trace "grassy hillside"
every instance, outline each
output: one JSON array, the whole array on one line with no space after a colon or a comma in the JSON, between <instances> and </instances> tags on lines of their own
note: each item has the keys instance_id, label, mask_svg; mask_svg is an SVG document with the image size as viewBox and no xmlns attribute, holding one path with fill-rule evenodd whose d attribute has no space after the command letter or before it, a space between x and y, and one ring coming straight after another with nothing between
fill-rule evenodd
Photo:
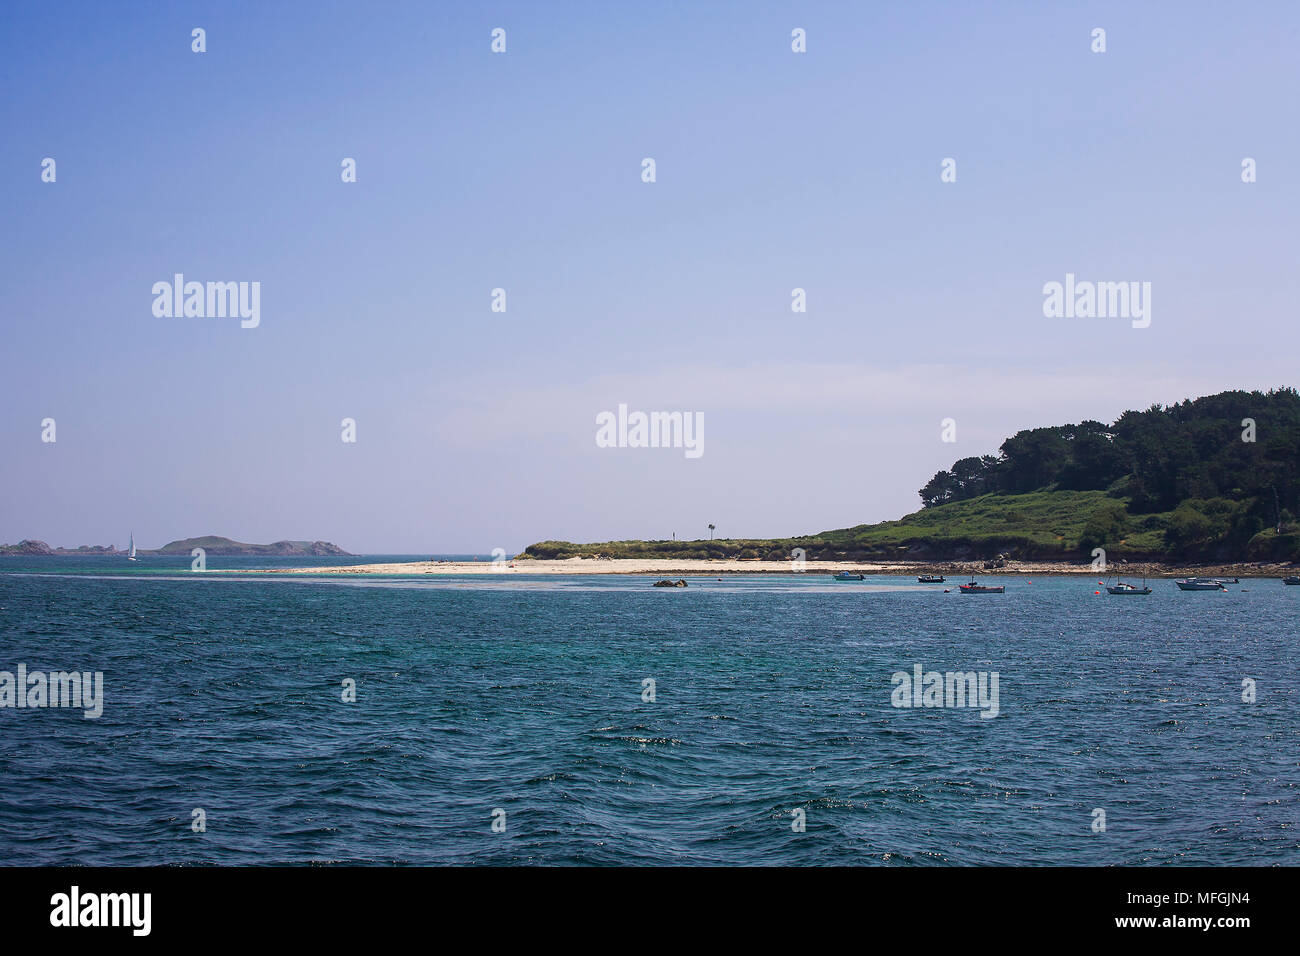
<instances>
[{"instance_id":1,"label":"grassy hillside","mask_svg":"<svg viewBox=\"0 0 1300 956\"><path fill-rule=\"evenodd\" d=\"M539 542L528 547L523 556L541 559L580 557L639 558L761 558L769 560L788 560L794 548L802 548L810 560L905 560L928 561L989 559L1001 554L1024 559L1087 561L1094 547L1105 547L1109 559L1171 558L1170 535L1180 520L1202 518L1205 537L1229 533L1234 510L1224 510L1222 500L1184 502L1180 511L1130 515L1123 501L1100 491L1046 490L1015 495L991 494L923 509L902 519L790 538L677 541L620 541L580 544L558 541ZM1262 560L1293 560L1300 556L1300 536L1293 532L1278 536L1273 529L1264 529L1243 542L1224 542L1200 555L1207 559Z\"/></svg>"},{"instance_id":2,"label":"grassy hillside","mask_svg":"<svg viewBox=\"0 0 1300 956\"><path fill-rule=\"evenodd\" d=\"M999 554L1028 559L1088 560L1094 547L1104 547L1109 558L1142 558L1184 561L1300 561L1300 536L1293 517L1300 508L1300 395L1286 387L1268 392L1233 391L1139 412L1127 411L1111 426L1094 421L1018 432L1003 443L999 455L964 458L934 476L919 492L923 508L898 520L835 530L798 538L702 541L619 541L588 544L548 541L529 546L523 556L542 558L582 556L631 557L729 557L787 560L793 548L803 548L809 559L969 560L994 558Z\"/></svg>"},{"instance_id":3,"label":"grassy hillside","mask_svg":"<svg viewBox=\"0 0 1300 956\"><path fill-rule=\"evenodd\" d=\"M863 559L922 560L993 557L1000 553L1014 553L1023 557L1078 557L1085 529L1092 515L1113 501L1103 492L1065 492L989 495L924 509L899 520L830 531L802 537L771 539L722 539L711 541L620 541L589 544L549 541L531 545L524 554L536 558L595 557L742 557L787 560L793 548L803 548L809 559ZM1132 554L1159 553L1162 528L1157 526L1160 516L1149 516L1124 544Z\"/></svg>"},{"instance_id":4,"label":"grassy hillside","mask_svg":"<svg viewBox=\"0 0 1300 956\"><path fill-rule=\"evenodd\" d=\"M1016 495L992 494L924 509L899 520L829 532L825 538L869 551L891 549L925 557L944 555L988 557L1003 551L1025 557L1077 557L1097 546L1143 555L1161 554L1166 515L1147 515L1120 528L1116 534L1098 532L1117 501L1101 491L1038 491Z\"/></svg>"}]
</instances>

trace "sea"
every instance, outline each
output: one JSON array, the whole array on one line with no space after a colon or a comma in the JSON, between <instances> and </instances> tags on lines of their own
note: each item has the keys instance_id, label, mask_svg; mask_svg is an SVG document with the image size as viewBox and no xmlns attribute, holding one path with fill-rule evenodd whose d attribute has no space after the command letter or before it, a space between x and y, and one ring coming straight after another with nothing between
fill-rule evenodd
<instances>
[{"instance_id":1,"label":"sea","mask_svg":"<svg viewBox=\"0 0 1300 956\"><path fill-rule=\"evenodd\" d=\"M1162 578L1150 596L1109 596L1096 576L1019 575L981 578L1007 591L977 596L895 575L838 583L825 574L687 576L688 588L653 588L649 576L289 576L240 574L241 570L423 560L429 555L324 558L208 558L206 572L191 572L189 557L0 557L0 865L1018 865L1300 865L1300 590L1273 579L1244 579L1221 592L1183 592ZM98 716L73 706L17 706L19 666L27 672L102 674Z\"/></svg>"}]
</instances>

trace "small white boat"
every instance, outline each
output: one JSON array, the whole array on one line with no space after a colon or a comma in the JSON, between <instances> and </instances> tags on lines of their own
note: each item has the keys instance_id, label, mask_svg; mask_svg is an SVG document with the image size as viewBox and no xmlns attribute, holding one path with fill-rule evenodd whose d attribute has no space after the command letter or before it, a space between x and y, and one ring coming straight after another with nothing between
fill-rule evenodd
<instances>
[{"instance_id":1,"label":"small white boat","mask_svg":"<svg viewBox=\"0 0 1300 956\"><path fill-rule=\"evenodd\" d=\"M1209 591L1226 590L1223 584L1218 579L1206 578L1186 578L1175 582L1180 589L1186 591Z\"/></svg>"},{"instance_id":2,"label":"small white boat","mask_svg":"<svg viewBox=\"0 0 1300 956\"><path fill-rule=\"evenodd\" d=\"M130 561L137 561L136 550L132 532L130 539L128 554L127 559Z\"/></svg>"},{"instance_id":3,"label":"small white boat","mask_svg":"<svg viewBox=\"0 0 1300 956\"><path fill-rule=\"evenodd\" d=\"M1139 587L1130 583L1119 581L1113 586L1107 586L1108 593L1112 595L1151 595L1152 589L1146 585L1144 579L1142 587Z\"/></svg>"}]
</instances>

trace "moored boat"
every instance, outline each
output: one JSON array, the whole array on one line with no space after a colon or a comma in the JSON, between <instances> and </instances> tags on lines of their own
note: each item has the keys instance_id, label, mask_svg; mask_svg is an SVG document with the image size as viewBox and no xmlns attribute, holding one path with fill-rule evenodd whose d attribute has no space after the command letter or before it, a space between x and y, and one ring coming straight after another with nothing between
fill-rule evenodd
<instances>
[{"instance_id":1,"label":"moored boat","mask_svg":"<svg viewBox=\"0 0 1300 956\"><path fill-rule=\"evenodd\" d=\"M917 579L919 583L928 584L935 584L944 583L946 579L943 575L920 575Z\"/></svg>"},{"instance_id":2,"label":"moored boat","mask_svg":"<svg viewBox=\"0 0 1300 956\"><path fill-rule=\"evenodd\" d=\"M1186 591L1209 591L1226 590L1223 584L1218 579L1208 578L1187 578L1178 580L1175 582L1179 589Z\"/></svg>"},{"instance_id":3,"label":"moored boat","mask_svg":"<svg viewBox=\"0 0 1300 956\"><path fill-rule=\"evenodd\" d=\"M959 585L960 592L964 594L985 593L995 593L1000 594L1005 592L1005 586L993 586L979 585L976 581L972 581L967 584Z\"/></svg>"},{"instance_id":4,"label":"moored boat","mask_svg":"<svg viewBox=\"0 0 1300 956\"><path fill-rule=\"evenodd\" d=\"M1108 593L1115 595L1148 595L1152 593L1152 589L1144 584L1141 588L1130 583L1118 582L1112 586L1107 586Z\"/></svg>"},{"instance_id":5,"label":"moored boat","mask_svg":"<svg viewBox=\"0 0 1300 956\"><path fill-rule=\"evenodd\" d=\"M1286 585L1300 585L1300 576L1291 576L1283 577L1282 582Z\"/></svg>"},{"instance_id":6,"label":"moored boat","mask_svg":"<svg viewBox=\"0 0 1300 956\"><path fill-rule=\"evenodd\" d=\"M864 581L864 575L860 573L856 574L846 571L841 571L834 575L832 579L839 581Z\"/></svg>"}]
</instances>

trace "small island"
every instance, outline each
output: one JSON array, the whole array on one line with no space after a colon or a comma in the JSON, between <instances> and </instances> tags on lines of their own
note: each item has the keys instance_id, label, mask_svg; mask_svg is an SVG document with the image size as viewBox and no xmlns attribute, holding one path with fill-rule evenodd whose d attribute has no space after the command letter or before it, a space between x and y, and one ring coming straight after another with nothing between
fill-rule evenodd
<instances>
[{"instance_id":1,"label":"small island","mask_svg":"<svg viewBox=\"0 0 1300 956\"><path fill-rule=\"evenodd\" d=\"M913 575L1052 573L1096 574L1107 568L1127 574L1252 576L1290 575L1300 557L1300 396L1293 387L1267 391L1234 391L1123 414L1111 425L1093 421L1023 430L1003 441L998 454L961 458L920 488L921 509L899 519L788 538L717 539L685 540L627 540L586 543L552 540L531 544L511 562L419 562L300 570L325 574L623 574L684 575L860 572Z\"/></svg>"},{"instance_id":2,"label":"small island","mask_svg":"<svg viewBox=\"0 0 1300 956\"><path fill-rule=\"evenodd\" d=\"M149 555L190 555L193 549L201 547L207 555L228 556L347 556L351 554L332 543L323 541L297 541L283 540L268 544L249 544L214 535L172 541L156 550L142 550L137 553Z\"/></svg>"},{"instance_id":3,"label":"small island","mask_svg":"<svg viewBox=\"0 0 1300 956\"><path fill-rule=\"evenodd\" d=\"M214 535L172 541L158 549L137 549L137 555L182 555L188 557L194 548L202 548L208 556L349 556L350 553L329 542L321 541L297 541L283 540L268 544L249 544ZM0 543L0 555L49 556L124 555L128 552L111 545L81 546L77 548L52 547L42 540L24 540L15 545Z\"/></svg>"},{"instance_id":4,"label":"small island","mask_svg":"<svg viewBox=\"0 0 1300 956\"><path fill-rule=\"evenodd\" d=\"M126 553L111 545L83 545L73 549L60 547L56 548L41 540L24 539L17 544L0 544L0 555L91 555L104 554L109 555Z\"/></svg>"},{"instance_id":5,"label":"small island","mask_svg":"<svg viewBox=\"0 0 1300 956\"><path fill-rule=\"evenodd\" d=\"M1094 421L1022 430L1004 441L997 454L963 458L933 476L920 490L921 509L899 519L788 538L608 541L595 543L544 541L529 545L517 561L664 559L788 564L793 560L903 566L906 571L1068 566L1088 568L1102 550L1108 566L1124 562L1149 568L1254 567L1267 574L1300 560L1300 396L1292 387L1266 391L1232 391L1141 411L1125 411L1112 425Z\"/></svg>"}]
</instances>

